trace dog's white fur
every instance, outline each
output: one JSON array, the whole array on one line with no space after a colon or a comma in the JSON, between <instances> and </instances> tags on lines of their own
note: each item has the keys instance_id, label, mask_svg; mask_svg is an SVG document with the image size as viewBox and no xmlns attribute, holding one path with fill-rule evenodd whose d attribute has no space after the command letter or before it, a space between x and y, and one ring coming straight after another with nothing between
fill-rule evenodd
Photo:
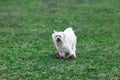
<instances>
[{"instance_id":1,"label":"dog's white fur","mask_svg":"<svg viewBox=\"0 0 120 80\"><path fill-rule=\"evenodd\" d=\"M73 30L71 29L73 28L68 28L63 31L65 32L58 32L54 31L53 35L52 33L52 38L55 45L58 51L59 55L63 56L64 58L65 54L65 53L69 53L69 55L73 55L76 59L76 36Z\"/></svg>"}]
</instances>

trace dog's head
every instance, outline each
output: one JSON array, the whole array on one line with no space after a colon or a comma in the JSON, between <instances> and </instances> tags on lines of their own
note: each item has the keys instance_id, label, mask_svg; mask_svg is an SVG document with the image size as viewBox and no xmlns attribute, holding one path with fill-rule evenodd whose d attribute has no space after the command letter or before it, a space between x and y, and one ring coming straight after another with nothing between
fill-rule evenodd
<instances>
[{"instance_id":1,"label":"dog's head","mask_svg":"<svg viewBox=\"0 0 120 80\"><path fill-rule=\"evenodd\" d=\"M54 31L54 38L57 43L62 43L64 40L64 33L62 32L58 32Z\"/></svg>"}]
</instances>

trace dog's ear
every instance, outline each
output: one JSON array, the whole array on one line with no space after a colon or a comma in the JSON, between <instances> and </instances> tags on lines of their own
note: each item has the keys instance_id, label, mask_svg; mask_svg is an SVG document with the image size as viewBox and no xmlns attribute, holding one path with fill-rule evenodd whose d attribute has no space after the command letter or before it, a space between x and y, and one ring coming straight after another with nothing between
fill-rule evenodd
<instances>
[{"instance_id":1,"label":"dog's ear","mask_svg":"<svg viewBox=\"0 0 120 80\"><path fill-rule=\"evenodd\" d=\"M58 32L54 30L54 33Z\"/></svg>"}]
</instances>

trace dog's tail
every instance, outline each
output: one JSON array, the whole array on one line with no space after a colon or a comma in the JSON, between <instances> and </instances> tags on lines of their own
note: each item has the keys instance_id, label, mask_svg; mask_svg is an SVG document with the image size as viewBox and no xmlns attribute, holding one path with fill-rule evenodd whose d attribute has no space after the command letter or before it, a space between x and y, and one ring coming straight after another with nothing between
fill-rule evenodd
<instances>
[{"instance_id":1,"label":"dog's tail","mask_svg":"<svg viewBox=\"0 0 120 80\"><path fill-rule=\"evenodd\" d=\"M70 27L64 30L65 33L70 32L74 32L72 28Z\"/></svg>"}]
</instances>

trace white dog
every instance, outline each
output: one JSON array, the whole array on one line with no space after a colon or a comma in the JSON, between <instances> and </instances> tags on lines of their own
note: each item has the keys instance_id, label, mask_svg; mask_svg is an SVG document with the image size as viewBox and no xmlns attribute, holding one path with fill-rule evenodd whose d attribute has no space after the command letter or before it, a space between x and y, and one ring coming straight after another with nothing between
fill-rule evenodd
<instances>
[{"instance_id":1,"label":"white dog","mask_svg":"<svg viewBox=\"0 0 120 80\"><path fill-rule=\"evenodd\" d=\"M54 31L53 35L52 33L52 38L55 45L57 49L59 54L58 53L57 58L62 59L62 58L66 58L65 55L65 53L69 53L69 58L75 59L76 57L76 52L75 54L76 50L76 37L74 31L73 32L72 28L68 28L63 31L65 32L58 32Z\"/></svg>"}]
</instances>

